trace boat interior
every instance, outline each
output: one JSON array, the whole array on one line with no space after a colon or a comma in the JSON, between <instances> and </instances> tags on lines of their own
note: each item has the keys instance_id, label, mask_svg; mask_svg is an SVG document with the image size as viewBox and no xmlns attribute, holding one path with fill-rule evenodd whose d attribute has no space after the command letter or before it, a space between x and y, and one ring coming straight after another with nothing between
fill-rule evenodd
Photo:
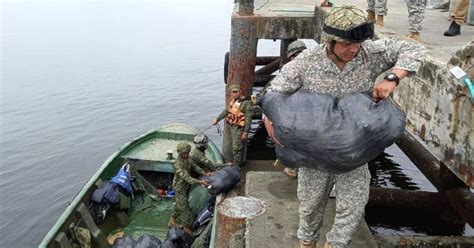
<instances>
[{"instance_id":1,"label":"boat interior","mask_svg":"<svg viewBox=\"0 0 474 248\"><path fill-rule=\"evenodd\" d=\"M168 137L163 137L160 133L136 144L131 143L129 148L122 150L101 173L99 177L83 196L74 211L64 222L59 231L47 247L75 247L71 244L80 243L77 231L78 227L87 229L90 233L92 247L112 247L116 239L127 236L131 237L135 240L142 235L147 234L164 241L169 230L168 222L173 210L173 193L172 189L173 175L173 162L177 155L175 148L178 143L184 140L191 140L194 135L182 134L183 137L173 134L173 140ZM125 163L129 163L132 179L133 193L128 195L120 189L120 203L108 209L96 209L90 197L95 189L101 188L103 184L110 180ZM190 193L190 207L195 215L207 204L211 196L204 187L194 186ZM196 242L204 243L209 242L212 225L208 225L205 237L203 235L194 237ZM205 152L207 156L212 158L215 154Z\"/></svg>"}]
</instances>

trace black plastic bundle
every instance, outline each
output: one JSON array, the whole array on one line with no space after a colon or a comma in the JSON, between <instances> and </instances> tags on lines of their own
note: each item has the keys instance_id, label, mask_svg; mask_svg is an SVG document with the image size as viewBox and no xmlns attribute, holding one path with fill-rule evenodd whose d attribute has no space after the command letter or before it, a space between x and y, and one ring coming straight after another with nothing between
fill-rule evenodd
<instances>
[{"instance_id":1,"label":"black plastic bundle","mask_svg":"<svg viewBox=\"0 0 474 248\"><path fill-rule=\"evenodd\" d=\"M298 91L293 94L287 95L269 91L263 98L263 111L272 121L277 139L282 143L284 147L276 145L276 156L285 166L314 168L324 172L335 173L343 173L354 169L373 159L387 147L393 144L405 129L405 114L401 111L389 100L381 100L375 103L368 93L352 93L339 98L324 94L313 93L302 91Z\"/></svg>"},{"instance_id":2,"label":"black plastic bundle","mask_svg":"<svg viewBox=\"0 0 474 248\"><path fill-rule=\"evenodd\" d=\"M213 176L202 176L201 179L204 180L208 180L210 184L208 187L208 192L213 195L216 195L220 193L225 193L232 189L240 180L240 166L228 166L214 172Z\"/></svg>"}]
</instances>

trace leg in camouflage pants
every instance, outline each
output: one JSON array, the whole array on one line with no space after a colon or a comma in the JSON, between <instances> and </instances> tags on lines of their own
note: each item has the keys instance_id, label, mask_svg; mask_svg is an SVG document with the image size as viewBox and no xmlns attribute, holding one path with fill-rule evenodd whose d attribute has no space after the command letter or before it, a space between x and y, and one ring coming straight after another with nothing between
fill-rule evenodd
<instances>
[{"instance_id":1,"label":"leg in camouflage pants","mask_svg":"<svg viewBox=\"0 0 474 248\"><path fill-rule=\"evenodd\" d=\"M241 138L244 128L239 126L234 125L230 125L226 122L226 129L229 130L230 134L230 142L225 143L224 146L228 146L223 149L227 151L232 151L232 155L231 157L233 161L234 165L238 165L240 166L244 161L245 163L246 153L246 146L247 142L246 141L242 141Z\"/></svg>"},{"instance_id":2,"label":"leg in camouflage pants","mask_svg":"<svg viewBox=\"0 0 474 248\"><path fill-rule=\"evenodd\" d=\"M190 208L188 198L189 200L189 195L188 191L176 191L176 193L173 200L174 200L175 207L174 205L174 211L172 217L174 217L175 221L176 224L183 227L189 227L192 223L192 213Z\"/></svg>"},{"instance_id":3,"label":"leg in camouflage pants","mask_svg":"<svg viewBox=\"0 0 474 248\"><path fill-rule=\"evenodd\" d=\"M426 0L406 0L407 2L408 16L409 27L409 31L413 33L419 33L422 29L422 23L424 19L424 12L425 10Z\"/></svg>"},{"instance_id":4,"label":"leg in camouflage pants","mask_svg":"<svg viewBox=\"0 0 474 248\"><path fill-rule=\"evenodd\" d=\"M331 229L326 236L328 242L335 248L346 247L351 239L352 235L363 216L365 207L368 201L370 181L370 175L367 164L349 172L340 174L331 174L308 168L300 168L298 178L298 198L300 202L299 211L300 223L297 235L300 240L318 240L320 236L320 229L322 225L324 213L332 186L335 184L336 195L336 213L334 223Z\"/></svg>"},{"instance_id":5,"label":"leg in camouflage pants","mask_svg":"<svg viewBox=\"0 0 474 248\"><path fill-rule=\"evenodd\" d=\"M372 12L373 12L377 15L383 15L383 16L387 15L387 0L367 0L368 6L367 11Z\"/></svg>"}]
</instances>

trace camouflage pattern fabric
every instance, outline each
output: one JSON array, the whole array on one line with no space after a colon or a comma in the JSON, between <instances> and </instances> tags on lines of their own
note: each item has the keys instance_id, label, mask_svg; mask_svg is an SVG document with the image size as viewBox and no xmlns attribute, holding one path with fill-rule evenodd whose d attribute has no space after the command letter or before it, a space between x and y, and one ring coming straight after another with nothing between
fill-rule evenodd
<instances>
[{"instance_id":1,"label":"camouflage pattern fabric","mask_svg":"<svg viewBox=\"0 0 474 248\"><path fill-rule=\"evenodd\" d=\"M173 200L174 202L174 211L172 215L175 219L175 223L179 225L186 226L191 225L192 219L192 215L188 200L189 198L189 192L192 184L198 184L200 180L194 178L189 174L193 171L200 175L204 175L206 173L201 168L192 161L189 156L188 159L184 159L179 155L174 164L174 171L175 173L173 183L173 188L176 194Z\"/></svg>"},{"instance_id":2,"label":"camouflage pattern fabric","mask_svg":"<svg viewBox=\"0 0 474 248\"><path fill-rule=\"evenodd\" d=\"M358 26L368 21L367 20L363 11L353 6L344 6L340 7L336 7L331 10L328 14L325 19L325 25L329 26L333 28L345 31ZM321 42L328 42L333 40L340 41L344 41L344 40L334 35L322 31Z\"/></svg>"},{"instance_id":3,"label":"camouflage pattern fabric","mask_svg":"<svg viewBox=\"0 0 474 248\"><path fill-rule=\"evenodd\" d=\"M426 0L406 0L408 12L409 32L418 33L422 30L422 23L424 19L424 13L426 4Z\"/></svg>"},{"instance_id":4,"label":"camouflage pattern fabric","mask_svg":"<svg viewBox=\"0 0 474 248\"><path fill-rule=\"evenodd\" d=\"M191 151L190 156L193 162L199 166L201 168L206 171L215 171L219 166L216 164L215 164L206 157L204 152L199 149L196 148Z\"/></svg>"},{"instance_id":5,"label":"camouflage pattern fabric","mask_svg":"<svg viewBox=\"0 0 474 248\"><path fill-rule=\"evenodd\" d=\"M327 44L321 44L304 51L292 61L288 63L282 68L281 72L272 82L266 91L273 91L285 94L290 94L298 90L305 90L311 92L315 92L329 94L333 96L341 96L351 92L359 92L371 90L378 75L390 68L400 68L408 71L412 74L420 69L426 55L426 49L416 42L403 40L399 40L392 38L385 38L375 41L366 41L362 43L360 51L354 59L346 64L342 71L337 67L327 55Z\"/></svg>"},{"instance_id":6,"label":"camouflage pattern fabric","mask_svg":"<svg viewBox=\"0 0 474 248\"><path fill-rule=\"evenodd\" d=\"M369 11L373 12L377 15L381 15L386 16L387 14L387 0L367 0L368 6L367 11Z\"/></svg>"},{"instance_id":7,"label":"camouflage pattern fabric","mask_svg":"<svg viewBox=\"0 0 474 248\"><path fill-rule=\"evenodd\" d=\"M334 184L336 192L336 211L334 223L331 229L326 235L326 240L335 248L346 248L357 226L364 215L365 206L368 202L370 181L370 175L367 164L356 169L346 173L338 174L331 174L308 168L300 168L298 176L298 182L297 195L300 202L299 212L300 222L297 234L298 238L302 240L318 240L320 237L320 229L322 225L324 211L328 200L328 196Z\"/></svg>"},{"instance_id":8,"label":"camouflage pattern fabric","mask_svg":"<svg viewBox=\"0 0 474 248\"><path fill-rule=\"evenodd\" d=\"M268 90L286 94L290 94L299 90L329 94L335 96L341 96L352 92L371 91L377 76L388 69L393 68L403 69L413 74L421 67L425 58L426 49L416 42L384 38L376 41L366 41L361 44L361 49L354 59L347 63L341 71L327 55L327 43L322 44L304 51L292 61L288 63L282 68L281 72L272 82ZM347 247L347 243L355 230L350 225L346 228L341 227L347 223L358 223L362 217L364 211L365 197L369 191L369 180L367 180L366 165L351 171L337 175L306 169L299 169L298 190L300 202L300 228L297 233L299 239L315 240L319 237L320 225L318 224L322 217L324 207L310 207L316 205L325 206L333 178L335 178L337 195L337 211L335 219L335 224L327 236L329 243L335 247ZM357 23L363 21L356 15ZM326 186L317 186L318 182L322 183ZM344 209L351 209L351 211L344 211Z\"/></svg>"},{"instance_id":9,"label":"camouflage pattern fabric","mask_svg":"<svg viewBox=\"0 0 474 248\"><path fill-rule=\"evenodd\" d=\"M231 125L226 122L225 125L225 132L230 132L230 141L223 144L227 147L222 148L225 151L232 151L232 158L235 165L240 165L245 162L246 154L246 149L247 141L242 141L241 136L243 132L248 132L250 128L252 115L251 108L251 102L247 100L243 100L240 106L240 111L245 114L245 126L241 127L236 125ZM228 105L217 118L218 122L227 116L228 112ZM229 159L228 156L224 158Z\"/></svg>"}]
</instances>

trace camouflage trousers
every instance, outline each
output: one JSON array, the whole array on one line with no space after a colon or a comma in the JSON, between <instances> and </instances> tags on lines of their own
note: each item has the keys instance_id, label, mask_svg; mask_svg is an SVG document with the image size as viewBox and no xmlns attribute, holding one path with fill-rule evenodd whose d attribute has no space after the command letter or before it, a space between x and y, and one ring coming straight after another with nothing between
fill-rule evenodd
<instances>
[{"instance_id":1,"label":"camouflage trousers","mask_svg":"<svg viewBox=\"0 0 474 248\"><path fill-rule=\"evenodd\" d=\"M422 29L422 23L424 19L424 13L426 4L426 0L406 0L407 4L408 14L409 32L414 32L416 33L421 31Z\"/></svg>"},{"instance_id":2,"label":"camouflage trousers","mask_svg":"<svg viewBox=\"0 0 474 248\"><path fill-rule=\"evenodd\" d=\"M227 122L225 125L225 132L227 132L224 137L229 137L228 141L224 143L223 152L224 150L224 157L228 160L233 160L234 165L241 165L246 159L246 150L247 142L240 139L244 130L243 127L238 126L234 125L229 125ZM226 154L226 150L228 154L231 150L232 154L231 156Z\"/></svg>"},{"instance_id":3,"label":"camouflage trousers","mask_svg":"<svg viewBox=\"0 0 474 248\"><path fill-rule=\"evenodd\" d=\"M174 203L174 210L172 216L175 220L176 225L182 225L180 226L188 227L192 224L193 218L191 209L189 205L189 192L187 191L176 191L176 193L173 199Z\"/></svg>"},{"instance_id":4,"label":"camouflage trousers","mask_svg":"<svg viewBox=\"0 0 474 248\"><path fill-rule=\"evenodd\" d=\"M347 246L357 226L364 215L366 205L368 201L370 182L370 175L367 164L346 173L338 174L332 174L319 171L314 169L304 168L299 169L297 194L299 201L299 217L300 221L297 235L300 240L318 240L320 236L320 230L322 225L324 213L332 186L335 185L336 197L336 210L334 223L330 231L326 235L327 240L334 248L347 247Z\"/></svg>"},{"instance_id":5,"label":"camouflage trousers","mask_svg":"<svg viewBox=\"0 0 474 248\"><path fill-rule=\"evenodd\" d=\"M383 15L383 16L387 15L387 0L367 0L368 7L367 10L369 12L375 12L376 15Z\"/></svg>"}]
</instances>

